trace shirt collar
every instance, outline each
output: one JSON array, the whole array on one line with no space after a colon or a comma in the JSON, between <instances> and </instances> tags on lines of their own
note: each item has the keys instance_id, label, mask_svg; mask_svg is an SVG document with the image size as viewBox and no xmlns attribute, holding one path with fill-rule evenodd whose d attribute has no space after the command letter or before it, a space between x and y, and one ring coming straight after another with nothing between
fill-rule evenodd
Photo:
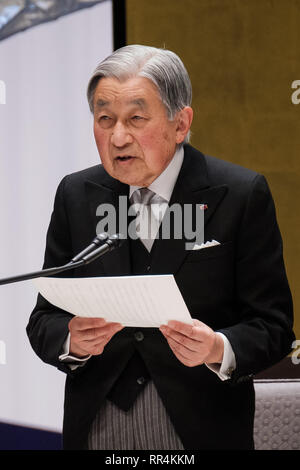
<instances>
[{"instance_id":1,"label":"shirt collar","mask_svg":"<svg viewBox=\"0 0 300 470\"><path fill-rule=\"evenodd\" d=\"M184 149L182 145L181 147L177 149L173 157L168 165L165 169L148 187L151 190L169 202L177 179L183 162L184 154ZM130 186L129 193L130 198L134 191L140 188L140 186Z\"/></svg>"}]
</instances>

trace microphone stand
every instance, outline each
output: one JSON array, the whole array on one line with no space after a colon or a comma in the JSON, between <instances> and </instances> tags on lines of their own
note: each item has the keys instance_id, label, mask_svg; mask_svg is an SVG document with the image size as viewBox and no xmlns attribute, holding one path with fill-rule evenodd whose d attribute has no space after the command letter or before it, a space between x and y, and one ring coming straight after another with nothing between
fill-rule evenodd
<instances>
[{"instance_id":1,"label":"microphone stand","mask_svg":"<svg viewBox=\"0 0 300 470\"><path fill-rule=\"evenodd\" d=\"M113 235L107 239L103 245L95 249L77 261L72 261L62 266L44 269L37 271L33 272L0 279L0 285L4 285L17 282L28 280L40 277L52 276L52 275L60 273L67 270L74 269L83 265L88 264L106 253L121 245L122 240L120 239L118 235Z\"/></svg>"},{"instance_id":2,"label":"microphone stand","mask_svg":"<svg viewBox=\"0 0 300 470\"><path fill-rule=\"evenodd\" d=\"M76 268L86 263L82 260L79 261L75 263L71 262L65 265L59 267L55 267L33 272L0 279L0 285L3 285L18 282L32 279L36 278L41 277L51 276L67 270Z\"/></svg>"}]
</instances>

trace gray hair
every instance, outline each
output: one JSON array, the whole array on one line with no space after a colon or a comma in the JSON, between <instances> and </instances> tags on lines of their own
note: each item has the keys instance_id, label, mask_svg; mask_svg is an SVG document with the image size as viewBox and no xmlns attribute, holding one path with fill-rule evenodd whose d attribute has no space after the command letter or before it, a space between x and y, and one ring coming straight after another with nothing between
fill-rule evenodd
<instances>
[{"instance_id":1,"label":"gray hair","mask_svg":"<svg viewBox=\"0 0 300 470\"><path fill-rule=\"evenodd\" d=\"M185 107L191 105L192 97L192 88L190 79L186 69L182 61L174 52L167 50L148 46L138 45L130 45L118 49L100 63L95 70L89 82L87 90L87 96L90 109L93 113L93 102L95 90L100 79L104 77L115 78L121 80L125 80L137 76L147 78L153 82L157 88L162 101L166 108L168 119L173 120L177 112ZM185 143L189 141L190 131L185 139Z\"/></svg>"}]
</instances>

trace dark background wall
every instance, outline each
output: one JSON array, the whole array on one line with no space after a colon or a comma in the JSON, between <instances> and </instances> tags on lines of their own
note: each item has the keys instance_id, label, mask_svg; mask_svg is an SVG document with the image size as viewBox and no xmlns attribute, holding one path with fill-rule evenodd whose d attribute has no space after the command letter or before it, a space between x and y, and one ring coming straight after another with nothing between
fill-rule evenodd
<instances>
[{"instance_id":1,"label":"dark background wall","mask_svg":"<svg viewBox=\"0 0 300 470\"><path fill-rule=\"evenodd\" d=\"M283 238L286 266L295 304L295 325L296 337L300 339L300 230L300 211L298 207L300 200L300 106L292 103L291 96L294 91L291 87L293 80L300 80L300 0L126 0L127 20L127 44L137 43L169 48L179 54L189 71L193 85L193 105L195 116L192 128L192 144L204 152L253 169L264 174L268 181L276 203L278 219Z\"/></svg>"}]
</instances>

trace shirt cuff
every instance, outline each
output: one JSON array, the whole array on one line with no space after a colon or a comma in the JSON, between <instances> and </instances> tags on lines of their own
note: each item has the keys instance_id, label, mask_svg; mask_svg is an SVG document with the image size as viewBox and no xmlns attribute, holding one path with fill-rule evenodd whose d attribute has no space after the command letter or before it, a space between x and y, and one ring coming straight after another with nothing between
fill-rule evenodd
<instances>
[{"instance_id":1,"label":"shirt cuff","mask_svg":"<svg viewBox=\"0 0 300 470\"><path fill-rule=\"evenodd\" d=\"M222 337L224 344L224 348L223 359L221 364L205 364L208 368L218 375L219 378L223 381L230 379L232 373L236 367L236 361L234 352L228 339L224 334L219 332L215 333Z\"/></svg>"},{"instance_id":2,"label":"shirt cuff","mask_svg":"<svg viewBox=\"0 0 300 470\"><path fill-rule=\"evenodd\" d=\"M91 355L81 358L75 357L77 356L70 355L69 351L70 345L70 333L69 333L63 345L63 353L59 356L59 360L62 362L67 363L71 370L75 370L76 368L84 366L89 358L91 357Z\"/></svg>"}]
</instances>

